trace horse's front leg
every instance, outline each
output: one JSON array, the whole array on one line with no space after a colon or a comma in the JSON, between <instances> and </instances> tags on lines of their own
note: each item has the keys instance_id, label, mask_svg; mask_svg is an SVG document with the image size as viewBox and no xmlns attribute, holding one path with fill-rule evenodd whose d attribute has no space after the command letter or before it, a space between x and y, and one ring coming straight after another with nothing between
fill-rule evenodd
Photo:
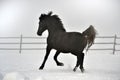
<instances>
[{"instance_id":1,"label":"horse's front leg","mask_svg":"<svg viewBox=\"0 0 120 80\"><path fill-rule=\"evenodd\" d=\"M48 57L52 48L48 46L47 45L46 52L46 56L45 54L44 60L42 64L39 69L40 70L42 70L44 67Z\"/></svg>"},{"instance_id":2,"label":"horse's front leg","mask_svg":"<svg viewBox=\"0 0 120 80\"><path fill-rule=\"evenodd\" d=\"M64 66L64 64L58 61L57 58L60 53L60 51L57 51L54 56L54 59L58 67L59 66Z\"/></svg>"}]
</instances>

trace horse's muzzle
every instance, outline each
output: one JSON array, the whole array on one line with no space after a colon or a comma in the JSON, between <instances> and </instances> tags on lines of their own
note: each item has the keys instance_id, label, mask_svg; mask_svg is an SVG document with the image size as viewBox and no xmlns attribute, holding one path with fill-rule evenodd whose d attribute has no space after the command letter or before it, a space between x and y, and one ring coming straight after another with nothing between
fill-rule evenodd
<instances>
[{"instance_id":1,"label":"horse's muzzle","mask_svg":"<svg viewBox=\"0 0 120 80\"><path fill-rule=\"evenodd\" d=\"M37 32L37 35L39 36L43 35L41 33Z\"/></svg>"}]
</instances>

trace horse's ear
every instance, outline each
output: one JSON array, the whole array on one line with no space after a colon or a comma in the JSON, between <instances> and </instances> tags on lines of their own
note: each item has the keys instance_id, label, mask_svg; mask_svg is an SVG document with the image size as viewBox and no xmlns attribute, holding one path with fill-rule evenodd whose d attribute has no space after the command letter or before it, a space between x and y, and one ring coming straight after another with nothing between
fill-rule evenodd
<instances>
[{"instance_id":1,"label":"horse's ear","mask_svg":"<svg viewBox=\"0 0 120 80\"><path fill-rule=\"evenodd\" d=\"M48 14L48 16L51 16L53 12L51 10Z\"/></svg>"},{"instance_id":2,"label":"horse's ear","mask_svg":"<svg viewBox=\"0 0 120 80\"><path fill-rule=\"evenodd\" d=\"M41 19L43 18L47 15L44 14L40 14L42 15L38 18Z\"/></svg>"}]
</instances>

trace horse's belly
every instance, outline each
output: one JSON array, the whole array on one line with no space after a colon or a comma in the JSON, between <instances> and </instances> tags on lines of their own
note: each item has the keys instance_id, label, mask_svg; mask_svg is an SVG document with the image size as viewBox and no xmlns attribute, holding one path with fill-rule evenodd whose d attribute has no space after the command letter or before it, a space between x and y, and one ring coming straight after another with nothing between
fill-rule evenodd
<instances>
[{"instance_id":1,"label":"horse's belly","mask_svg":"<svg viewBox=\"0 0 120 80\"><path fill-rule=\"evenodd\" d=\"M67 53L79 51L82 51L84 48L80 43L71 45L71 44L64 43L64 45L58 45L53 48L60 51L60 52Z\"/></svg>"}]
</instances>

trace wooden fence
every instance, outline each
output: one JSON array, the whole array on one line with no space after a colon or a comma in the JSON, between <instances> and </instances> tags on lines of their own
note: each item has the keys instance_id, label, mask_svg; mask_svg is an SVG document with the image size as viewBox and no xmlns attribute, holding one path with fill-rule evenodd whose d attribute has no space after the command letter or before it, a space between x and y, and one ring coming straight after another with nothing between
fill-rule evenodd
<instances>
[{"instance_id":1,"label":"wooden fence","mask_svg":"<svg viewBox=\"0 0 120 80\"><path fill-rule=\"evenodd\" d=\"M34 47L30 48L28 47L24 48L23 45L32 45L30 46L35 45L40 45L38 46L42 45L46 45L46 37L25 37L22 35L18 36L20 37L0 37L0 43L1 47L0 45L0 51L3 50L1 51L10 50L18 50L20 54L22 52L20 51L27 50L45 50L45 47L40 47L42 48L38 47ZM109 44L113 45L112 46L111 48L103 48L105 47L101 48L91 48L88 50L101 50L99 51L104 50L111 50L114 55L116 51L120 51L120 49L115 49L117 48L115 47L120 45L120 43L119 43L116 41L120 39L120 37L116 37L118 36L116 35L112 36L97 36L96 39L99 39L97 38L102 39L111 39L114 41L110 42L101 42L103 41L96 42L96 40L94 44L97 45L101 45L105 46ZM11 45L17 45L17 47L11 47ZM3 46L6 45L10 45L6 47ZM30 42L31 38L33 41ZM34 40L38 39L37 40L37 41ZM26 42L24 41L27 40Z\"/></svg>"}]
</instances>

